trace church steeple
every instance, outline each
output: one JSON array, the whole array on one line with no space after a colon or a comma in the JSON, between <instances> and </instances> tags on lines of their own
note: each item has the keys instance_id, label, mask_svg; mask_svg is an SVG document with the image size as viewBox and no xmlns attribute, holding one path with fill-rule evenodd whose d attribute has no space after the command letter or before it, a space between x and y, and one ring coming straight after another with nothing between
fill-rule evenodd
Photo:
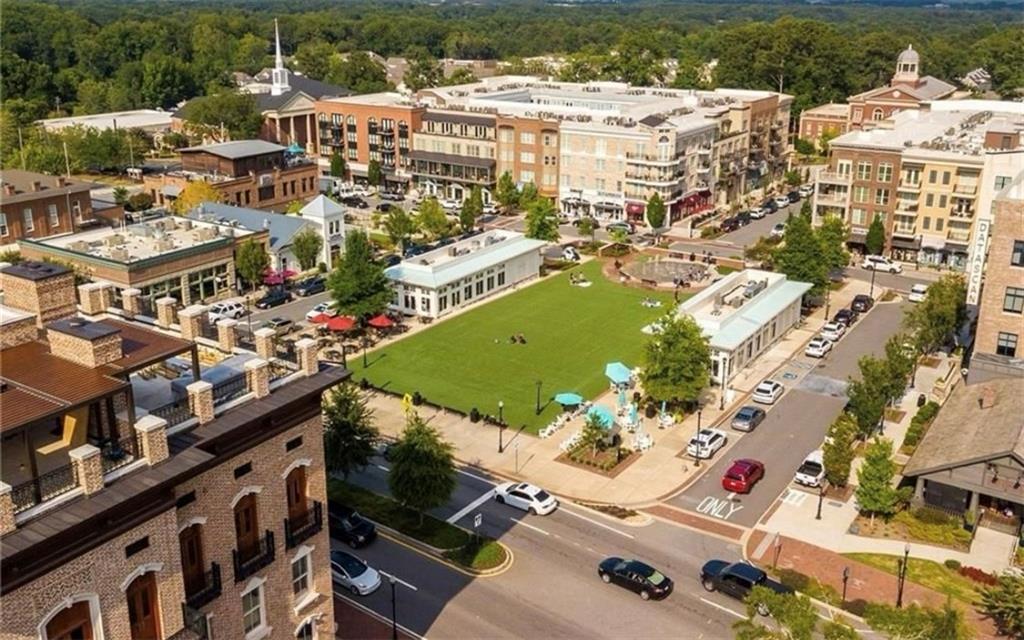
<instances>
[{"instance_id":1,"label":"church steeple","mask_svg":"<svg viewBox=\"0 0 1024 640\"><path fill-rule=\"evenodd\" d=\"M278 96L290 91L289 76L288 70L284 67L281 49L278 22L275 18L275 65L272 71L272 78L271 95Z\"/></svg>"}]
</instances>

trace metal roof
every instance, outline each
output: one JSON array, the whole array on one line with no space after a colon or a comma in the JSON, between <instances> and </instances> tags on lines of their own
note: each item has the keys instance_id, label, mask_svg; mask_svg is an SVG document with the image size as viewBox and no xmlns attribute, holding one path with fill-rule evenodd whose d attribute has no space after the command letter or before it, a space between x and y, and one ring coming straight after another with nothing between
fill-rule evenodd
<instances>
[{"instance_id":1,"label":"metal roof","mask_svg":"<svg viewBox=\"0 0 1024 640\"><path fill-rule=\"evenodd\" d=\"M393 280L409 285L431 288L438 288L509 260L534 252L538 253L547 243L543 241L519 236L507 238L500 242L478 250L464 257L435 265L424 265L416 263L429 254L417 256L385 270L386 275Z\"/></svg>"},{"instance_id":2,"label":"metal roof","mask_svg":"<svg viewBox=\"0 0 1024 640\"><path fill-rule=\"evenodd\" d=\"M179 149L181 153L207 153L229 159L237 159L260 155L285 151L287 147L261 140L240 140Z\"/></svg>"},{"instance_id":3,"label":"metal roof","mask_svg":"<svg viewBox=\"0 0 1024 640\"><path fill-rule=\"evenodd\" d=\"M256 232L264 230L269 230L270 251L276 252L289 245L293 236L308 224L299 216L289 215L252 209L220 203L208 202L203 202L200 206L189 212L186 217L207 222L216 222L221 219L235 222L246 230Z\"/></svg>"},{"instance_id":4,"label":"metal roof","mask_svg":"<svg viewBox=\"0 0 1024 640\"><path fill-rule=\"evenodd\" d=\"M724 350L732 350L739 346L788 306L801 299L804 294L812 288L812 284L794 281L785 281L767 289L761 298L750 302L725 321L720 329L711 338L710 343L713 348Z\"/></svg>"}]
</instances>

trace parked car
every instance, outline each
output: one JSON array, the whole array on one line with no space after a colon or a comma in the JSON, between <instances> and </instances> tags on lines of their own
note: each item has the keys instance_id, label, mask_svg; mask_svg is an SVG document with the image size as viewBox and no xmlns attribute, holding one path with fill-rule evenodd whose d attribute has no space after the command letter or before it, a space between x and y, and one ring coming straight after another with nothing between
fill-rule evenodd
<instances>
[{"instance_id":1,"label":"parked car","mask_svg":"<svg viewBox=\"0 0 1024 640\"><path fill-rule=\"evenodd\" d=\"M817 336L810 341L805 349L805 355L814 358L823 358L832 350L832 342L820 336Z\"/></svg>"},{"instance_id":2,"label":"parked car","mask_svg":"<svg viewBox=\"0 0 1024 640\"><path fill-rule=\"evenodd\" d=\"M405 200L405 196L403 194L396 192L389 192L385 191L378 194L379 199L387 201L396 202L402 202Z\"/></svg>"},{"instance_id":3,"label":"parked car","mask_svg":"<svg viewBox=\"0 0 1024 640\"><path fill-rule=\"evenodd\" d=\"M885 271L894 274L902 272L903 268L901 264L883 256L873 255L868 255L862 260L861 267L868 270Z\"/></svg>"},{"instance_id":4,"label":"parked car","mask_svg":"<svg viewBox=\"0 0 1024 640\"><path fill-rule=\"evenodd\" d=\"M558 507L558 500L539 487L528 483L518 483L508 482L495 487L495 499L498 503L512 506L536 515L548 515Z\"/></svg>"},{"instance_id":5,"label":"parked car","mask_svg":"<svg viewBox=\"0 0 1024 640\"><path fill-rule=\"evenodd\" d=\"M823 327L820 334L822 338L833 343L837 342L845 333L846 327L842 322L836 321L826 323Z\"/></svg>"},{"instance_id":6,"label":"parked car","mask_svg":"<svg viewBox=\"0 0 1024 640\"><path fill-rule=\"evenodd\" d=\"M237 319L241 317L245 314L245 308L240 302L234 301L224 301L215 303L210 308L208 314L208 319L210 323L214 323L222 319Z\"/></svg>"},{"instance_id":7,"label":"parked car","mask_svg":"<svg viewBox=\"0 0 1024 640\"><path fill-rule=\"evenodd\" d=\"M325 314L332 317L338 314L332 307L332 303L328 301L324 301L317 304L308 311L305 315L306 320L310 321L317 316L321 314Z\"/></svg>"},{"instance_id":8,"label":"parked car","mask_svg":"<svg viewBox=\"0 0 1024 640\"><path fill-rule=\"evenodd\" d=\"M928 284L914 284L911 288L908 298L909 301L915 303L923 301L926 297L928 288Z\"/></svg>"},{"instance_id":9,"label":"parked car","mask_svg":"<svg viewBox=\"0 0 1024 640\"><path fill-rule=\"evenodd\" d=\"M749 211L740 211L735 216L740 222L741 226L745 226L751 223L752 218Z\"/></svg>"},{"instance_id":10,"label":"parked car","mask_svg":"<svg viewBox=\"0 0 1024 640\"><path fill-rule=\"evenodd\" d=\"M722 487L727 491L746 494L750 492L754 486L764 475L765 469L763 463L752 459L739 459L734 461L724 474L722 480Z\"/></svg>"},{"instance_id":11,"label":"parked car","mask_svg":"<svg viewBox=\"0 0 1024 640\"><path fill-rule=\"evenodd\" d=\"M736 230L743 226L738 217L732 216L733 217L728 217L722 220L719 226L722 232L728 233Z\"/></svg>"},{"instance_id":12,"label":"parked car","mask_svg":"<svg viewBox=\"0 0 1024 640\"><path fill-rule=\"evenodd\" d=\"M298 283L293 290L296 295L303 297L313 295L326 291L326 281L324 277L316 276L306 279Z\"/></svg>"},{"instance_id":13,"label":"parked car","mask_svg":"<svg viewBox=\"0 0 1024 640\"><path fill-rule=\"evenodd\" d=\"M402 261L402 257L396 254L387 254L378 259L379 261L385 268L397 265Z\"/></svg>"},{"instance_id":14,"label":"parked car","mask_svg":"<svg viewBox=\"0 0 1024 640\"><path fill-rule=\"evenodd\" d=\"M264 323L264 327L273 329L278 337L279 336L285 335L295 328L295 324L291 319L279 317L274 317Z\"/></svg>"},{"instance_id":15,"label":"parked car","mask_svg":"<svg viewBox=\"0 0 1024 640\"><path fill-rule=\"evenodd\" d=\"M453 211L461 209L462 205L462 201L457 199L445 198L440 201L441 206L446 210Z\"/></svg>"},{"instance_id":16,"label":"parked car","mask_svg":"<svg viewBox=\"0 0 1024 640\"><path fill-rule=\"evenodd\" d=\"M796 472L794 479L796 483L806 486L815 488L819 487L824 479L825 473L822 450L815 450L806 457Z\"/></svg>"},{"instance_id":17,"label":"parked car","mask_svg":"<svg viewBox=\"0 0 1024 640\"><path fill-rule=\"evenodd\" d=\"M631 223L623 221L616 221L608 224L606 228L609 232L614 231L620 231L624 232L628 234L632 234L635 232L635 228Z\"/></svg>"},{"instance_id":18,"label":"parked car","mask_svg":"<svg viewBox=\"0 0 1024 640\"><path fill-rule=\"evenodd\" d=\"M778 205L774 199L767 199L761 204L761 208L766 210L768 214L773 214L777 212L779 208Z\"/></svg>"},{"instance_id":19,"label":"parked car","mask_svg":"<svg viewBox=\"0 0 1024 640\"><path fill-rule=\"evenodd\" d=\"M859 313L867 312L873 305L873 298L866 294L857 294L854 298L851 304L851 309Z\"/></svg>"},{"instance_id":20,"label":"parked car","mask_svg":"<svg viewBox=\"0 0 1024 640\"><path fill-rule=\"evenodd\" d=\"M364 518L357 512L351 508L336 502L330 502L328 506L328 516L329 532L331 537L341 541L353 548L366 546L376 539L377 533L375 524Z\"/></svg>"},{"instance_id":21,"label":"parked car","mask_svg":"<svg viewBox=\"0 0 1024 640\"><path fill-rule=\"evenodd\" d=\"M778 196L773 199L778 210L787 207L791 203L788 197L784 196Z\"/></svg>"},{"instance_id":22,"label":"parked car","mask_svg":"<svg viewBox=\"0 0 1024 640\"><path fill-rule=\"evenodd\" d=\"M392 208L396 208L395 205L389 202L380 202L375 208L375 210L382 213L386 213L390 212Z\"/></svg>"},{"instance_id":23,"label":"parked car","mask_svg":"<svg viewBox=\"0 0 1024 640\"><path fill-rule=\"evenodd\" d=\"M579 227L583 219L589 219L592 224L594 229L600 228L600 224L598 220L594 218L589 218L586 216L574 219L571 224L574 226Z\"/></svg>"},{"instance_id":24,"label":"parked car","mask_svg":"<svg viewBox=\"0 0 1024 640\"><path fill-rule=\"evenodd\" d=\"M752 395L752 401L763 404L774 404L782 395L785 389L783 385L777 381L769 379L763 381L757 385Z\"/></svg>"},{"instance_id":25,"label":"parked car","mask_svg":"<svg viewBox=\"0 0 1024 640\"><path fill-rule=\"evenodd\" d=\"M349 589L354 595L363 596L368 595L381 586L381 576L377 571L355 556L347 552L339 550L332 550L330 554L331 562L332 581L342 587Z\"/></svg>"},{"instance_id":26,"label":"parked car","mask_svg":"<svg viewBox=\"0 0 1024 640\"><path fill-rule=\"evenodd\" d=\"M276 288L269 291L255 303L256 308L261 309L269 309L286 303L292 301L292 294L282 288Z\"/></svg>"},{"instance_id":27,"label":"parked car","mask_svg":"<svg viewBox=\"0 0 1024 640\"><path fill-rule=\"evenodd\" d=\"M487 216L495 216L498 212L498 207L493 203L485 203L482 210L482 215ZM480 220L486 223L486 220Z\"/></svg>"},{"instance_id":28,"label":"parked car","mask_svg":"<svg viewBox=\"0 0 1024 640\"><path fill-rule=\"evenodd\" d=\"M767 209L760 207L749 210L750 217L754 219L763 219L769 213Z\"/></svg>"},{"instance_id":29,"label":"parked car","mask_svg":"<svg viewBox=\"0 0 1024 640\"><path fill-rule=\"evenodd\" d=\"M753 430L766 418L766 412L761 408L747 405L741 408L736 414L731 422L731 427L736 430L748 432Z\"/></svg>"},{"instance_id":30,"label":"parked car","mask_svg":"<svg viewBox=\"0 0 1024 640\"><path fill-rule=\"evenodd\" d=\"M686 450L687 454L699 459L709 459L719 450L724 447L727 442L727 438L726 433L718 429L701 429L696 435L691 438Z\"/></svg>"},{"instance_id":31,"label":"parked car","mask_svg":"<svg viewBox=\"0 0 1024 640\"><path fill-rule=\"evenodd\" d=\"M798 191L801 196L805 198L812 196L814 192L815 188L813 184L807 184L799 187Z\"/></svg>"},{"instance_id":32,"label":"parked car","mask_svg":"<svg viewBox=\"0 0 1024 640\"><path fill-rule=\"evenodd\" d=\"M346 206L359 209L367 209L369 206L368 202L361 197L354 195L349 195L341 198L341 203Z\"/></svg>"},{"instance_id":33,"label":"parked car","mask_svg":"<svg viewBox=\"0 0 1024 640\"><path fill-rule=\"evenodd\" d=\"M797 190L793 190L788 192L786 197L789 203L798 203L801 199L801 193Z\"/></svg>"},{"instance_id":34,"label":"parked car","mask_svg":"<svg viewBox=\"0 0 1024 640\"><path fill-rule=\"evenodd\" d=\"M859 315L857 311L849 308L843 308L836 312L833 318L833 322L841 324L845 327L848 328L857 321Z\"/></svg>"},{"instance_id":35,"label":"parked car","mask_svg":"<svg viewBox=\"0 0 1024 640\"><path fill-rule=\"evenodd\" d=\"M643 600L653 599L658 600L666 598L673 591L673 583L671 579L652 567L642 562L635 560L627 560L617 557L608 557L600 563L598 569L598 574L606 584L615 584L639 594Z\"/></svg>"},{"instance_id":36,"label":"parked car","mask_svg":"<svg viewBox=\"0 0 1024 640\"><path fill-rule=\"evenodd\" d=\"M727 560L709 560L702 568L700 577L702 585L706 591L711 592L719 591L724 594L741 601L745 600L755 586L761 586L778 593L791 593L791 589L768 577L764 571L744 562L729 563ZM759 614L765 616L771 612L762 604L758 609Z\"/></svg>"},{"instance_id":37,"label":"parked car","mask_svg":"<svg viewBox=\"0 0 1024 640\"><path fill-rule=\"evenodd\" d=\"M786 227L785 223L778 223L773 226L770 232L770 237L780 237L784 236Z\"/></svg>"}]
</instances>

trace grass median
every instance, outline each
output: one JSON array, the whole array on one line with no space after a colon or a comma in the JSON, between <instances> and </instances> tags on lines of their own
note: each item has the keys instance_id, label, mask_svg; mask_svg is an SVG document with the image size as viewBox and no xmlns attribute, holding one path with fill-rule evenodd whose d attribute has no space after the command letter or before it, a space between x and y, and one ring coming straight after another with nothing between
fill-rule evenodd
<instances>
[{"instance_id":1,"label":"grass median","mask_svg":"<svg viewBox=\"0 0 1024 640\"><path fill-rule=\"evenodd\" d=\"M328 481L328 493L330 500L343 504L356 510L366 517L394 530L441 550L445 558L467 568L483 571L497 567L506 562L507 550L493 539L476 537L462 529L429 515L424 516L421 525L419 514L390 498L336 479Z\"/></svg>"},{"instance_id":2,"label":"grass median","mask_svg":"<svg viewBox=\"0 0 1024 640\"><path fill-rule=\"evenodd\" d=\"M956 571L936 562L924 559L909 558L907 577L909 581L951 597L955 600L968 604L975 604L980 600L979 585ZM845 556L896 576L898 572L898 563L901 559L900 556L874 553L846 553Z\"/></svg>"}]
</instances>

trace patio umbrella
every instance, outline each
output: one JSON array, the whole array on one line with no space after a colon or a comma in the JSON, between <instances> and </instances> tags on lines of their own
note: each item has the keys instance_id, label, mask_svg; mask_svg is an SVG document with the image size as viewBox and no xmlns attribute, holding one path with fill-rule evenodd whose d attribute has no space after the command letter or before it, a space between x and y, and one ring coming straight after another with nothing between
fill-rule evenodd
<instances>
[{"instance_id":1,"label":"patio umbrella","mask_svg":"<svg viewBox=\"0 0 1024 640\"><path fill-rule=\"evenodd\" d=\"M284 280L281 274L275 273L271 273L263 277L263 283L267 285L278 285L283 284Z\"/></svg>"},{"instance_id":2,"label":"patio umbrella","mask_svg":"<svg viewBox=\"0 0 1024 640\"><path fill-rule=\"evenodd\" d=\"M558 393L554 398L555 402L563 406L577 406L583 403L584 399L579 394L568 392Z\"/></svg>"},{"instance_id":3,"label":"patio umbrella","mask_svg":"<svg viewBox=\"0 0 1024 640\"><path fill-rule=\"evenodd\" d=\"M629 417L631 424L639 424L638 417L638 411L636 403L630 405Z\"/></svg>"},{"instance_id":4,"label":"patio umbrella","mask_svg":"<svg viewBox=\"0 0 1024 640\"><path fill-rule=\"evenodd\" d=\"M371 318L367 321L367 325L380 329L389 328L395 325L393 320L384 314L380 314Z\"/></svg>"},{"instance_id":5,"label":"patio umbrella","mask_svg":"<svg viewBox=\"0 0 1024 640\"><path fill-rule=\"evenodd\" d=\"M279 275L284 279L289 279L295 277L299 273L291 269L284 269Z\"/></svg>"},{"instance_id":6,"label":"patio umbrella","mask_svg":"<svg viewBox=\"0 0 1024 640\"><path fill-rule=\"evenodd\" d=\"M587 416L596 419L605 429L612 427L615 422L614 413L609 409L603 405L595 404L587 411Z\"/></svg>"},{"instance_id":7,"label":"patio umbrella","mask_svg":"<svg viewBox=\"0 0 1024 640\"><path fill-rule=\"evenodd\" d=\"M630 380L632 376L632 372L627 366L620 362L614 362L606 365L605 374L614 384L627 384Z\"/></svg>"},{"instance_id":8,"label":"patio umbrella","mask_svg":"<svg viewBox=\"0 0 1024 640\"><path fill-rule=\"evenodd\" d=\"M336 316L327 320L326 325L327 328L332 331L347 331L351 329L355 326L356 322L354 318L347 316Z\"/></svg>"},{"instance_id":9,"label":"patio umbrella","mask_svg":"<svg viewBox=\"0 0 1024 640\"><path fill-rule=\"evenodd\" d=\"M329 322L334 316L326 313L319 313L311 318L310 321L315 324L321 324Z\"/></svg>"}]
</instances>

